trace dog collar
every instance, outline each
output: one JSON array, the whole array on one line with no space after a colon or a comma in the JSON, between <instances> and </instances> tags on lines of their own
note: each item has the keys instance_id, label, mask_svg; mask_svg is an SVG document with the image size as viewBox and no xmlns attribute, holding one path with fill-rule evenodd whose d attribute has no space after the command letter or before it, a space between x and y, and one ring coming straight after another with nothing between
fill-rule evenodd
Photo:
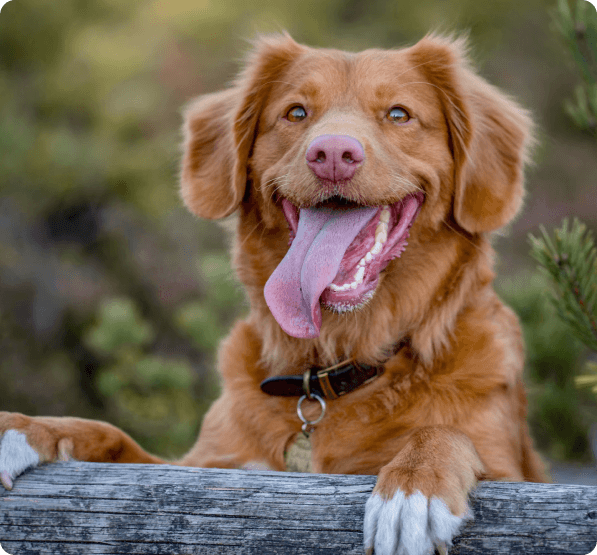
<instances>
[{"instance_id":1,"label":"dog collar","mask_svg":"<svg viewBox=\"0 0 597 555\"><path fill-rule=\"evenodd\" d=\"M310 367L302 376L298 375L271 377L261 382L260 386L262 391L272 396L300 396L305 395L309 398L317 395L328 400L332 400L351 392L360 387L372 381L383 374L385 370L384 364L375 366L364 364L350 359L328 367ZM406 345L407 340L401 340L394 349L393 356Z\"/></svg>"}]
</instances>

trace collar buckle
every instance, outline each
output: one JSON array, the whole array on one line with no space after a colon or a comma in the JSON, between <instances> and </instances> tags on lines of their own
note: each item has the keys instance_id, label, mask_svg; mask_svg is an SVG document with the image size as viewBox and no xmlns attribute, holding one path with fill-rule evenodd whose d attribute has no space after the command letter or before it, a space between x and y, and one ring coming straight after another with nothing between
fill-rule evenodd
<instances>
[{"instance_id":1,"label":"collar buckle","mask_svg":"<svg viewBox=\"0 0 597 555\"><path fill-rule=\"evenodd\" d=\"M333 400L350 392L356 387L367 384L379 377L384 373L385 368L381 365L375 367L368 365L360 364L353 359L348 359L337 364L317 371L316 375L322 392L327 400ZM330 379L330 374L337 375L344 369L350 369L356 374L368 374L371 376L363 381L361 381L353 387L342 386L335 390Z\"/></svg>"},{"instance_id":2,"label":"collar buckle","mask_svg":"<svg viewBox=\"0 0 597 555\"><path fill-rule=\"evenodd\" d=\"M351 358L329 367L318 370L316 374L323 393L326 399L333 400L346 393L346 391L340 391L338 394L334 389L330 380L330 373L340 370L345 367L352 366L359 367Z\"/></svg>"}]
</instances>

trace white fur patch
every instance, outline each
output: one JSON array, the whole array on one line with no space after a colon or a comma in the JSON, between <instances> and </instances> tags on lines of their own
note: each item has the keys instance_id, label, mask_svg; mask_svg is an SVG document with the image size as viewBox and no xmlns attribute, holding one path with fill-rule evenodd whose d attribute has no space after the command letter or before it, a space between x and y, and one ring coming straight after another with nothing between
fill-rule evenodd
<instances>
[{"instance_id":1,"label":"white fur patch","mask_svg":"<svg viewBox=\"0 0 597 555\"><path fill-rule=\"evenodd\" d=\"M9 430L4 433L0 442L0 473L7 473L10 478L14 479L28 468L39 465L40 460L37 452L33 450L27 442L26 436L22 433L15 430Z\"/></svg>"},{"instance_id":2,"label":"white fur patch","mask_svg":"<svg viewBox=\"0 0 597 555\"><path fill-rule=\"evenodd\" d=\"M432 554L435 546L444 547L451 544L453 538L466 518L470 518L467 513L462 517L453 515L445 503L436 496L430 500L418 491L408 497L399 489L391 500L385 501L377 494L373 494L366 503L364 525L364 547L368 554L374 549L375 555L425 555Z\"/></svg>"}]
</instances>

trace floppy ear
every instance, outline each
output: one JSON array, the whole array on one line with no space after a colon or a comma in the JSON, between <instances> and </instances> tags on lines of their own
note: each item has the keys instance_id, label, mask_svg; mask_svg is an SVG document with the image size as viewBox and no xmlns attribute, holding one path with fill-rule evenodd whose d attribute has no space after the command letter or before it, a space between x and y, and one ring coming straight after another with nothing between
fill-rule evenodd
<instances>
[{"instance_id":1,"label":"floppy ear","mask_svg":"<svg viewBox=\"0 0 597 555\"><path fill-rule=\"evenodd\" d=\"M522 205L524 190L523 168L528 159L528 152L533 141L532 134L533 125L528 112L511 100L472 71L466 58L465 40L452 40L439 37L427 37L413 47L414 61L426 71L429 79L440 91L449 129L455 165L454 218L460 226L471 233L489 232L497 229L511 221Z\"/></svg>"},{"instance_id":2,"label":"floppy ear","mask_svg":"<svg viewBox=\"0 0 597 555\"><path fill-rule=\"evenodd\" d=\"M224 217L233 212L241 201L245 188L246 174L243 170L239 161L239 171L235 171L235 149L232 131L234 115L238 101L238 90L230 90L198 97L187 109L184 116L184 147L181 175L181 195L188 208L199 216L212 219Z\"/></svg>"},{"instance_id":3,"label":"floppy ear","mask_svg":"<svg viewBox=\"0 0 597 555\"><path fill-rule=\"evenodd\" d=\"M237 79L233 87L228 90L199 97L185 111L183 155L181 175L181 195L188 208L199 216L211 219L222 218L229 215L237 209L244 196L248 177L248 165L257 131L259 117L270 92L272 84L300 51L301 47L286 34L259 38L255 43L254 51L249 55L244 70Z\"/></svg>"}]
</instances>

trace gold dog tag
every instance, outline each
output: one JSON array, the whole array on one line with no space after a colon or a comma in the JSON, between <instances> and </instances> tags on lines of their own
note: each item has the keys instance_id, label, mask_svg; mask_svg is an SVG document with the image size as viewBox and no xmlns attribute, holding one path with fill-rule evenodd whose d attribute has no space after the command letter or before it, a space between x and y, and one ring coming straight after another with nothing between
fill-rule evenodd
<instances>
[{"instance_id":1,"label":"gold dog tag","mask_svg":"<svg viewBox=\"0 0 597 555\"><path fill-rule=\"evenodd\" d=\"M287 472L312 473L311 448L311 443L309 437L303 433L299 433L294 441L284 455L285 463Z\"/></svg>"}]
</instances>

